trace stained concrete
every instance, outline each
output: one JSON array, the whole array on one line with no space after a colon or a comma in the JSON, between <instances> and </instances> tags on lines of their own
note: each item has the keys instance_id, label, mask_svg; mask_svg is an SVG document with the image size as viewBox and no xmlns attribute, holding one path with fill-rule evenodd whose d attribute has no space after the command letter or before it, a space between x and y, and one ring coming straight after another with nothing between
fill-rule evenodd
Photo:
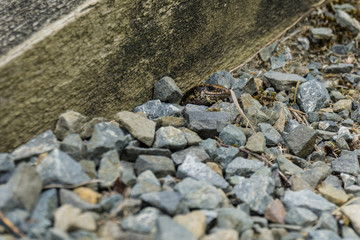
<instances>
[{"instance_id":1,"label":"stained concrete","mask_svg":"<svg viewBox=\"0 0 360 240\"><path fill-rule=\"evenodd\" d=\"M316 0L290 0L286 1L278 0L196 0L192 1L172 0L159 1L153 0L90 0L83 3L66 15L34 32L25 40L12 46L0 56L0 151L9 151L46 129L53 128L59 114L68 109L72 109L90 117L97 116L111 117L120 110L131 110L135 106L151 99L154 82L164 76L169 76L175 79L180 88L184 90L191 86L204 80L212 73L218 70L231 69L239 64L280 32L313 5Z\"/></svg>"}]
</instances>

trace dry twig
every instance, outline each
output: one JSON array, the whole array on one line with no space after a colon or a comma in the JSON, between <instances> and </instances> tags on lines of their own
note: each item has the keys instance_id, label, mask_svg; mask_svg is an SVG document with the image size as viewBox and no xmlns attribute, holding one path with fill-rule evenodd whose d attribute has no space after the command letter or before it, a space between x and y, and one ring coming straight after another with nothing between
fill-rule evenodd
<instances>
[{"instance_id":1,"label":"dry twig","mask_svg":"<svg viewBox=\"0 0 360 240\"><path fill-rule=\"evenodd\" d=\"M4 215L2 211L0 211L0 219L10 230L11 228L11 231L22 238L25 238L25 236L10 220Z\"/></svg>"},{"instance_id":2,"label":"dry twig","mask_svg":"<svg viewBox=\"0 0 360 240\"><path fill-rule=\"evenodd\" d=\"M255 134L256 132L251 123L244 113L240 106L238 102L234 91L232 90L230 90L231 95L234 103L241 116L247 121L247 123L253 131Z\"/></svg>"},{"instance_id":3,"label":"dry twig","mask_svg":"<svg viewBox=\"0 0 360 240\"><path fill-rule=\"evenodd\" d=\"M54 184L46 185L42 188L44 189L57 188L63 188L72 189L76 188L89 184L96 183L100 183L105 181L98 179L94 179L92 180L86 181L76 185L70 185Z\"/></svg>"}]
</instances>

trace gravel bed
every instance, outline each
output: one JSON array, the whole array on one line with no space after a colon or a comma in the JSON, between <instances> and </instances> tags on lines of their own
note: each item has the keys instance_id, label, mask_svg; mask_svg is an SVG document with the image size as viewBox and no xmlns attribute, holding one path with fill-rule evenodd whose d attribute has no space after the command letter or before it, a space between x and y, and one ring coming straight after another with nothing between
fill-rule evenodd
<instances>
[{"instance_id":1,"label":"gravel bed","mask_svg":"<svg viewBox=\"0 0 360 240\"><path fill-rule=\"evenodd\" d=\"M222 239L231 240L297 240L304 239L315 240L360 239L360 127L360 76L358 39L360 41L360 3L356 1L334 1L324 7L317 9L280 39L261 50L259 54L245 65L230 71L218 71L208 78L205 83L218 84L233 90L242 109L255 131L237 109L232 99L218 102L210 107L190 104L183 106L178 105L183 94L171 77L163 77L154 86L154 99L136 107L133 112L123 111L114 114L112 120L99 117L91 119L79 113L70 110L60 115L55 128L42 133L10 153L0 153L0 239L87 239L189 240L193 239L210 240Z\"/></svg>"}]
</instances>

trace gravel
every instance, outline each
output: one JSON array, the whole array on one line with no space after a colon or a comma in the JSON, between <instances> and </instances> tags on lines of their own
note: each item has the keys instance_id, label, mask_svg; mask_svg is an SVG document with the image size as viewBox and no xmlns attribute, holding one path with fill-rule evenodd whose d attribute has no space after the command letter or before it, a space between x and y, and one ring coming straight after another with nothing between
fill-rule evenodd
<instances>
[{"instance_id":1,"label":"gravel","mask_svg":"<svg viewBox=\"0 0 360 240\"><path fill-rule=\"evenodd\" d=\"M345 3L319 8L287 35L260 51L259 58L254 58L241 68L230 72L223 70L212 74L204 83L222 85L234 91L240 105L255 131L249 128L249 123L239 114L233 101L216 103L210 107L190 104L183 106L177 105L183 94L171 76L165 76L154 84L154 98L130 111L115 112L112 120L99 117L91 119L81 113L70 110L61 114L54 128L41 133L11 152L0 154L0 212L9 220L0 226L0 239L16 239L23 234L28 239L158 239L199 239L203 240L222 239L277 239L281 240L300 239L360 239L360 169L359 165L360 153L359 127L360 119L360 70L356 60L359 52L356 44L356 35L360 32L359 13L360 4L356 0Z\"/></svg>"}]
</instances>

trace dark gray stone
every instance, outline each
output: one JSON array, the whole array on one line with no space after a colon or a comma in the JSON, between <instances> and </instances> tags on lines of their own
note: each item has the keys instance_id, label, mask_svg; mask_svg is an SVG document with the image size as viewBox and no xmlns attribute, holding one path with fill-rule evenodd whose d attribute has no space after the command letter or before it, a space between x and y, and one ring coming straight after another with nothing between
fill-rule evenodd
<instances>
[{"instance_id":1,"label":"dark gray stone","mask_svg":"<svg viewBox=\"0 0 360 240\"><path fill-rule=\"evenodd\" d=\"M327 40L331 38L333 34L332 29L328 28L312 28L311 31L312 38L316 40Z\"/></svg>"},{"instance_id":2,"label":"dark gray stone","mask_svg":"<svg viewBox=\"0 0 360 240\"><path fill-rule=\"evenodd\" d=\"M229 184L219 175L215 172L209 167L205 164L200 162L193 157L189 156L185 160L178 168L177 170L176 177L181 179L189 177L191 177L197 180L207 182L217 187L225 190L229 188Z\"/></svg>"},{"instance_id":3,"label":"dark gray stone","mask_svg":"<svg viewBox=\"0 0 360 240\"><path fill-rule=\"evenodd\" d=\"M226 175L226 179L228 179L232 176L236 175L238 176L249 177L258 170L265 165L264 164L264 163L259 161L247 159L240 157L236 157L233 161L229 163L225 171Z\"/></svg>"},{"instance_id":4,"label":"dark gray stone","mask_svg":"<svg viewBox=\"0 0 360 240\"><path fill-rule=\"evenodd\" d=\"M160 183L155 176L150 170L149 170L142 172L138 177L136 181L138 182L131 188L130 197L136 198L140 197L141 194L146 193L153 192L157 192L161 191L161 187Z\"/></svg>"},{"instance_id":5,"label":"dark gray stone","mask_svg":"<svg viewBox=\"0 0 360 240\"><path fill-rule=\"evenodd\" d=\"M110 150L102 155L99 168L98 171L98 179L104 181L100 183L100 187L103 188L111 188L124 171L124 170L121 164L118 153L116 150Z\"/></svg>"},{"instance_id":6,"label":"dark gray stone","mask_svg":"<svg viewBox=\"0 0 360 240\"><path fill-rule=\"evenodd\" d=\"M185 134L181 130L171 126L167 126L169 127L162 127L156 131L155 141L154 142L153 147L158 148L168 148L172 150L179 150L185 148L187 144L187 139L186 141Z\"/></svg>"},{"instance_id":7,"label":"dark gray stone","mask_svg":"<svg viewBox=\"0 0 360 240\"><path fill-rule=\"evenodd\" d=\"M85 201L80 198L77 194L72 191L65 189L60 189L59 192L60 201L60 205L69 204L72 206L76 208L80 208L83 211L88 211L101 212L102 208L103 207L99 204L92 204Z\"/></svg>"},{"instance_id":8,"label":"dark gray stone","mask_svg":"<svg viewBox=\"0 0 360 240\"><path fill-rule=\"evenodd\" d=\"M6 153L0 153L0 175L4 173L13 171L15 168L14 160L13 159L10 154Z\"/></svg>"},{"instance_id":9,"label":"dark gray stone","mask_svg":"<svg viewBox=\"0 0 360 240\"><path fill-rule=\"evenodd\" d=\"M299 225L304 227L309 225L313 223L317 220L317 215L315 214L311 211L305 208L300 207L296 207L287 211L285 221L288 224L295 225Z\"/></svg>"},{"instance_id":10,"label":"dark gray stone","mask_svg":"<svg viewBox=\"0 0 360 240\"><path fill-rule=\"evenodd\" d=\"M266 146L270 147L275 146L281 141L282 141L282 137L280 134L274 127L267 123L259 123L258 125L266 140Z\"/></svg>"},{"instance_id":11,"label":"dark gray stone","mask_svg":"<svg viewBox=\"0 0 360 240\"><path fill-rule=\"evenodd\" d=\"M245 145L246 141L246 137L244 133L238 128L233 124L229 124L220 132L219 137L223 142L224 144L231 145L238 147Z\"/></svg>"},{"instance_id":12,"label":"dark gray stone","mask_svg":"<svg viewBox=\"0 0 360 240\"><path fill-rule=\"evenodd\" d=\"M112 192L111 195L104 195L98 205L100 205L101 208L103 212L111 212L117 208L119 204L123 201L123 196L118 193ZM139 202L141 202L140 199Z\"/></svg>"},{"instance_id":13,"label":"dark gray stone","mask_svg":"<svg viewBox=\"0 0 360 240\"><path fill-rule=\"evenodd\" d=\"M350 148L344 137L338 137L340 138L336 138L335 142L339 149L342 150L350 150Z\"/></svg>"},{"instance_id":14,"label":"dark gray stone","mask_svg":"<svg viewBox=\"0 0 360 240\"><path fill-rule=\"evenodd\" d=\"M285 136L285 140L287 145L296 156L304 158L313 151L315 142L316 140L316 131L308 127L302 126L304 125L299 125L288 134Z\"/></svg>"},{"instance_id":15,"label":"dark gray stone","mask_svg":"<svg viewBox=\"0 0 360 240\"><path fill-rule=\"evenodd\" d=\"M318 125L318 128L321 130L333 132L338 132L339 128L337 124L335 122L331 121L320 121Z\"/></svg>"},{"instance_id":16,"label":"dark gray stone","mask_svg":"<svg viewBox=\"0 0 360 240\"><path fill-rule=\"evenodd\" d=\"M335 233L339 232L338 231L338 227L336 219L332 215L331 213L327 212L326 212L321 215L321 216L315 227L318 228L323 229L327 229L332 231Z\"/></svg>"},{"instance_id":17,"label":"dark gray stone","mask_svg":"<svg viewBox=\"0 0 360 240\"><path fill-rule=\"evenodd\" d=\"M331 112L324 112L320 114L320 120L323 121L331 121L338 122L342 121L342 117L338 114Z\"/></svg>"},{"instance_id":18,"label":"dark gray stone","mask_svg":"<svg viewBox=\"0 0 360 240\"><path fill-rule=\"evenodd\" d=\"M341 63L343 64L334 64L329 66L325 68L325 73L336 73L334 74L341 73L350 73L352 70L354 66L353 64L345 64Z\"/></svg>"},{"instance_id":19,"label":"dark gray stone","mask_svg":"<svg viewBox=\"0 0 360 240\"><path fill-rule=\"evenodd\" d=\"M335 132L326 131L320 130L316 130L317 136L320 137L323 141L327 141L333 139L336 135L337 137L337 133Z\"/></svg>"},{"instance_id":20,"label":"dark gray stone","mask_svg":"<svg viewBox=\"0 0 360 240\"><path fill-rule=\"evenodd\" d=\"M330 96L324 84L315 80L313 80L301 84L298 89L297 100L302 110L306 112L306 113L318 111L320 108L327 107L329 104L330 100Z\"/></svg>"},{"instance_id":21,"label":"dark gray stone","mask_svg":"<svg viewBox=\"0 0 360 240\"><path fill-rule=\"evenodd\" d=\"M81 138L79 134L71 133L73 134L68 134L60 145L60 149L68 154L74 159L78 161L82 160L83 147L83 143Z\"/></svg>"},{"instance_id":22,"label":"dark gray stone","mask_svg":"<svg viewBox=\"0 0 360 240\"><path fill-rule=\"evenodd\" d=\"M347 127L353 127L354 125L354 121L352 119L348 118L341 122L341 125Z\"/></svg>"},{"instance_id":23,"label":"dark gray stone","mask_svg":"<svg viewBox=\"0 0 360 240\"><path fill-rule=\"evenodd\" d=\"M198 145L202 140L197 133L194 132L187 128L184 127L179 129L182 130L185 135L185 137L187 141L187 145L189 146Z\"/></svg>"},{"instance_id":24,"label":"dark gray stone","mask_svg":"<svg viewBox=\"0 0 360 240\"><path fill-rule=\"evenodd\" d=\"M168 214L173 215L175 214L179 206L182 196L178 192L170 191L164 191L160 192L155 192L145 193L140 196L140 199L144 202L163 211Z\"/></svg>"},{"instance_id":25,"label":"dark gray stone","mask_svg":"<svg viewBox=\"0 0 360 240\"><path fill-rule=\"evenodd\" d=\"M305 82L306 80L302 77L300 75L294 74L288 74L280 72L270 71L264 74L264 75L276 89L276 90L280 91L285 90L289 90L291 87L296 86L297 82Z\"/></svg>"},{"instance_id":26,"label":"dark gray stone","mask_svg":"<svg viewBox=\"0 0 360 240\"><path fill-rule=\"evenodd\" d=\"M100 159L102 154L110 150L115 149L120 153L132 139L132 136L127 132L126 132L113 123L109 122L102 122L95 125L93 134L91 138L87 144L87 151L89 159Z\"/></svg>"},{"instance_id":27,"label":"dark gray stone","mask_svg":"<svg viewBox=\"0 0 360 240\"><path fill-rule=\"evenodd\" d=\"M163 102L177 103L180 101L182 96L182 92L178 87L173 79L169 77L165 76L154 84L154 93L153 98L161 100Z\"/></svg>"},{"instance_id":28,"label":"dark gray stone","mask_svg":"<svg viewBox=\"0 0 360 240\"><path fill-rule=\"evenodd\" d=\"M337 177L333 175L329 175L322 183L324 185L329 184L337 188L342 188L342 181Z\"/></svg>"},{"instance_id":29,"label":"dark gray stone","mask_svg":"<svg viewBox=\"0 0 360 240\"><path fill-rule=\"evenodd\" d=\"M262 132L257 132L248 138L248 140L245 146L246 149L252 152L259 153L264 153L266 148L266 140Z\"/></svg>"},{"instance_id":30,"label":"dark gray stone","mask_svg":"<svg viewBox=\"0 0 360 240\"><path fill-rule=\"evenodd\" d=\"M322 68L322 64L319 62L312 62L306 67L310 70L321 70Z\"/></svg>"},{"instance_id":31,"label":"dark gray stone","mask_svg":"<svg viewBox=\"0 0 360 240\"><path fill-rule=\"evenodd\" d=\"M340 10L337 10L335 15L335 19L338 24L342 27L348 28L349 30L353 32L354 36L358 34L360 30L359 28L360 24L356 19L352 18L349 14L344 11Z\"/></svg>"},{"instance_id":32,"label":"dark gray stone","mask_svg":"<svg viewBox=\"0 0 360 240\"><path fill-rule=\"evenodd\" d=\"M239 149L234 147L220 147L216 149L216 150L214 158L216 162L220 163L223 168L226 168L229 163L236 157L239 155Z\"/></svg>"},{"instance_id":33,"label":"dark gray stone","mask_svg":"<svg viewBox=\"0 0 360 240\"><path fill-rule=\"evenodd\" d=\"M135 184L136 180L135 170L134 167L134 163L125 161L121 161L121 163L124 169L124 171L121 177L121 180L128 186L132 186Z\"/></svg>"},{"instance_id":34,"label":"dark gray stone","mask_svg":"<svg viewBox=\"0 0 360 240\"><path fill-rule=\"evenodd\" d=\"M346 55L348 51L347 47L345 45L339 44L334 44L331 50L333 52L339 55Z\"/></svg>"},{"instance_id":35,"label":"dark gray stone","mask_svg":"<svg viewBox=\"0 0 360 240\"><path fill-rule=\"evenodd\" d=\"M175 176L175 169L173 161L169 158L161 156L141 155L140 155L136 161L135 166L136 173L139 175L141 173L147 170L148 170L152 171L155 175L157 177L164 177L167 175Z\"/></svg>"},{"instance_id":36,"label":"dark gray stone","mask_svg":"<svg viewBox=\"0 0 360 240\"><path fill-rule=\"evenodd\" d=\"M210 157L210 158L214 158L216 156L217 146L217 141L213 139L209 138L204 140L199 143L199 146L203 147Z\"/></svg>"},{"instance_id":37,"label":"dark gray stone","mask_svg":"<svg viewBox=\"0 0 360 240\"><path fill-rule=\"evenodd\" d=\"M178 183L174 189L179 192L182 196L182 200L181 200L184 205L190 209L214 209L222 207L224 193L220 190L204 181L198 181L192 178L185 178L184 180Z\"/></svg>"},{"instance_id":38,"label":"dark gray stone","mask_svg":"<svg viewBox=\"0 0 360 240\"><path fill-rule=\"evenodd\" d=\"M326 163L322 162L315 162L315 163L305 170L295 174L298 177L302 179L306 182L314 189L315 189L320 182L331 174L332 170Z\"/></svg>"},{"instance_id":39,"label":"dark gray stone","mask_svg":"<svg viewBox=\"0 0 360 240\"><path fill-rule=\"evenodd\" d=\"M358 157L355 153L349 152L344 153L346 154L342 153L340 157L336 159L332 162L332 170L337 173L346 173L351 174L355 176L358 176L360 172Z\"/></svg>"},{"instance_id":40,"label":"dark gray stone","mask_svg":"<svg viewBox=\"0 0 360 240\"><path fill-rule=\"evenodd\" d=\"M218 215L217 220L218 226L219 228L228 229L233 229L240 233L240 234L244 232L249 229L251 229L254 223L250 216L241 210L236 208L221 208L217 210Z\"/></svg>"},{"instance_id":41,"label":"dark gray stone","mask_svg":"<svg viewBox=\"0 0 360 240\"><path fill-rule=\"evenodd\" d=\"M29 233L29 237L37 239L41 239L45 234L48 228L52 226L53 213L58 206L58 202L57 193L56 189L49 189L42 192L39 198L31 215L31 219L29 229L30 229Z\"/></svg>"},{"instance_id":42,"label":"dark gray stone","mask_svg":"<svg viewBox=\"0 0 360 240\"><path fill-rule=\"evenodd\" d=\"M191 130L197 133L200 137L205 138L213 137L218 135L221 131L228 123L231 118L231 114L228 112L223 112L219 111L215 112L206 111L207 107L198 105L187 104L185 108L184 114L187 121L187 127Z\"/></svg>"},{"instance_id":43,"label":"dark gray stone","mask_svg":"<svg viewBox=\"0 0 360 240\"><path fill-rule=\"evenodd\" d=\"M31 140L25 144L20 146L14 150L11 154L12 157L14 161L15 161L32 157L38 155L42 153L48 152L59 147L57 140L55 136L51 130L47 130Z\"/></svg>"},{"instance_id":44,"label":"dark gray stone","mask_svg":"<svg viewBox=\"0 0 360 240\"><path fill-rule=\"evenodd\" d=\"M186 158L186 157L190 156L196 159L201 162L207 162L210 158L203 147L199 146L194 146L181 150L172 154L171 157L175 164L178 165L183 163Z\"/></svg>"},{"instance_id":45,"label":"dark gray stone","mask_svg":"<svg viewBox=\"0 0 360 240\"><path fill-rule=\"evenodd\" d=\"M287 60L285 55L281 54L280 53L279 57L272 56L270 57L271 69L274 70L284 67L286 64L286 60Z\"/></svg>"},{"instance_id":46,"label":"dark gray stone","mask_svg":"<svg viewBox=\"0 0 360 240\"><path fill-rule=\"evenodd\" d=\"M207 84L215 84L223 86L229 89L230 89L233 84L235 81L234 77L227 71L223 70L214 73L204 82Z\"/></svg>"},{"instance_id":47,"label":"dark gray stone","mask_svg":"<svg viewBox=\"0 0 360 240\"><path fill-rule=\"evenodd\" d=\"M308 234L308 240L320 240L318 239L325 240L342 240L342 238L337 235L337 234L332 231L325 229L319 229L321 230L309 231Z\"/></svg>"},{"instance_id":48,"label":"dark gray stone","mask_svg":"<svg viewBox=\"0 0 360 240\"><path fill-rule=\"evenodd\" d=\"M319 117L320 117L318 112L312 112L308 113L308 119L309 123L319 122L317 121L319 121Z\"/></svg>"},{"instance_id":49,"label":"dark gray stone","mask_svg":"<svg viewBox=\"0 0 360 240\"><path fill-rule=\"evenodd\" d=\"M296 207L301 207L306 208L310 210L319 216L324 212L332 211L336 209L336 205L330 202L321 196L308 189L304 189L304 190L297 191L295 192L290 190L286 190L283 198L282 201L286 208L289 210Z\"/></svg>"},{"instance_id":50,"label":"dark gray stone","mask_svg":"<svg viewBox=\"0 0 360 240\"><path fill-rule=\"evenodd\" d=\"M14 174L6 184L0 186L0 210L5 214L9 213L17 208L24 209L30 214L33 209L37 201L39 196L42 189L42 183L41 179L36 171L33 167L26 163L21 163L17 168Z\"/></svg>"},{"instance_id":51,"label":"dark gray stone","mask_svg":"<svg viewBox=\"0 0 360 240\"><path fill-rule=\"evenodd\" d=\"M147 207L143 209L137 214L135 215L128 216L121 221L121 228L126 231L130 231L143 234L155 234L156 230L156 221L159 216L161 212L157 209L152 207Z\"/></svg>"},{"instance_id":52,"label":"dark gray stone","mask_svg":"<svg viewBox=\"0 0 360 240\"><path fill-rule=\"evenodd\" d=\"M156 226L157 230L155 238L157 240L196 240L197 238L188 230L183 226L177 223L167 216L161 216L157 219Z\"/></svg>"},{"instance_id":53,"label":"dark gray stone","mask_svg":"<svg viewBox=\"0 0 360 240\"><path fill-rule=\"evenodd\" d=\"M180 105L168 103L163 103L159 100L152 100L134 108L134 112L144 112L148 118L152 120L161 117L165 116L169 116L180 117L184 107L180 106Z\"/></svg>"},{"instance_id":54,"label":"dark gray stone","mask_svg":"<svg viewBox=\"0 0 360 240\"><path fill-rule=\"evenodd\" d=\"M121 159L124 160L128 161L135 162L139 155L153 155L158 156L171 157L171 152L169 149L155 148L146 148L131 146L127 146L123 151L121 155Z\"/></svg>"},{"instance_id":55,"label":"dark gray stone","mask_svg":"<svg viewBox=\"0 0 360 240\"><path fill-rule=\"evenodd\" d=\"M360 107L358 107L351 115L351 119L356 122L359 123L360 123Z\"/></svg>"},{"instance_id":56,"label":"dark gray stone","mask_svg":"<svg viewBox=\"0 0 360 240\"><path fill-rule=\"evenodd\" d=\"M240 201L245 202L250 206L250 209L260 214L264 214L267 206L273 199L271 195L274 191L274 181L272 178L264 176L253 176L248 179L244 178L240 179L239 184L235 185L232 192Z\"/></svg>"},{"instance_id":57,"label":"dark gray stone","mask_svg":"<svg viewBox=\"0 0 360 240\"><path fill-rule=\"evenodd\" d=\"M63 140L68 134L73 133L79 133L81 128L86 122L87 118L83 115L77 112L70 110L60 115L55 128L54 133L59 140Z\"/></svg>"},{"instance_id":58,"label":"dark gray stone","mask_svg":"<svg viewBox=\"0 0 360 240\"><path fill-rule=\"evenodd\" d=\"M47 156L36 166L36 170L40 176L42 180L44 185L53 184L67 184L76 185L84 182L90 180L87 174L83 172L81 164L73 159L67 154L57 149L55 149Z\"/></svg>"}]
</instances>

